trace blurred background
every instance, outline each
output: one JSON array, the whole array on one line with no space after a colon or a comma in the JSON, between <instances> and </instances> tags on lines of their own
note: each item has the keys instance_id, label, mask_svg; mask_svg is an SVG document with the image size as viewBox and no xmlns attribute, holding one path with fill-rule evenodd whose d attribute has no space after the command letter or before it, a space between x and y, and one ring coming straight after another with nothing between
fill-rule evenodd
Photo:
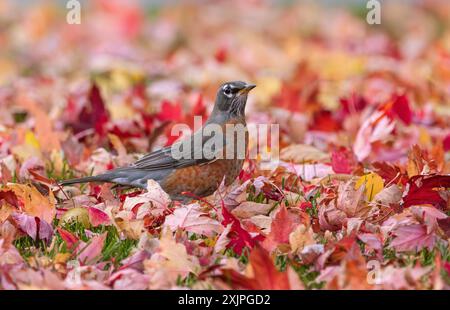
<instances>
[{"instance_id":1,"label":"blurred background","mask_svg":"<svg viewBox=\"0 0 450 310\"><path fill-rule=\"evenodd\" d=\"M81 1L81 24L67 24L67 1L15 1L1 0L0 7L0 107L13 112L0 114L0 125L21 127L18 119L25 121L29 108L17 99L17 94L27 93L48 116L55 131L59 131L63 141L68 129L81 137L90 135L94 126L97 134L112 132L122 138L127 148L137 151L146 151L154 141L157 145L170 144L170 138L157 136L153 142L146 139L165 121L185 121L193 114L209 114L217 86L228 80L243 80L258 84L246 110L251 122L280 122L283 132L283 143L310 142L323 146L330 142L349 146L360 124L351 113L375 109L391 100L395 96L406 95L416 121L426 127L432 123L438 139L445 139L449 116L450 74L450 15L449 2L444 0L414 1L381 1L381 25L369 25L366 20L368 1L135 1L103 0ZM100 90L105 108L87 104L94 83ZM98 122L104 117L108 119L98 128ZM397 159L401 156L390 154L387 158Z\"/></svg>"}]
</instances>

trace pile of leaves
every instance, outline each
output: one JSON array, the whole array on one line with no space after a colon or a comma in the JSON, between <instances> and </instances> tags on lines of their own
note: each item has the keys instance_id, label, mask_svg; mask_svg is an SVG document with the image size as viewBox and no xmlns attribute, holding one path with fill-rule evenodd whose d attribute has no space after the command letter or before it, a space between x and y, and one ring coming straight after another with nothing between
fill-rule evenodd
<instances>
[{"instance_id":1,"label":"pile of leaves","mask_svg":"<svg viewBox=\"0 0 450 310\"><path fill-rule=\"evenodd\" d=\"M137 1L94 0L84 7L81 25L68 25L65 20L66 9L47 2L21 7L13 1L2 1L0 8L0 177L0 289L167 289L180 288L205 289L450 289L450 174L450 20L446 1L429 1L417 5L383 1L382 25L369 26L365 21L365 7L326 7L310 3L276 4L257 1L208 2L139 7ZM112 184L84 184L61 188L55 181L98 173L134 162L142 154L174 142L171 129L176 122L193 126L194 115L209 116L216 91L222 81L241 79L258 85L249 97L246 122L280 124L279 161L247 160L238 179L230 187L221 186L213 195L184 204L171 200L155 181L149 180L147 190L114 189Z\"/></svg>"}]
</instances>

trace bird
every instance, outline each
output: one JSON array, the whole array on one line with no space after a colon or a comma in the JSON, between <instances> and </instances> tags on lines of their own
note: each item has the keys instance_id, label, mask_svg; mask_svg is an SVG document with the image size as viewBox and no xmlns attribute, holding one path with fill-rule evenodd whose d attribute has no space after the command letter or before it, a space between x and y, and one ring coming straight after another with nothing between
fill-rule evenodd
<instances>
[{"instance_id":1,"label":"bird","mask_svg":"<svg viewBox=\"0 0 450 310\"><path fill-rule=\"evenodd\" d=\"M223 181L226 187L234 182L242 169L248 144L248 132L246 124L245 110L248 94L256 85L240 81L225 82L218 88L213 109L210 115L202 127L191 135L181 139L170 146L165 147L145 155L130 165L114 169L98 175L59 181L60 186L90 182L114 183L121 186L141 188L145 189L149 179L158 182L160 186L172 199L186 203L194 199L206 197L214 193ZM186 155L181 157L174 150Z\"/></svg>"}]
</instances>

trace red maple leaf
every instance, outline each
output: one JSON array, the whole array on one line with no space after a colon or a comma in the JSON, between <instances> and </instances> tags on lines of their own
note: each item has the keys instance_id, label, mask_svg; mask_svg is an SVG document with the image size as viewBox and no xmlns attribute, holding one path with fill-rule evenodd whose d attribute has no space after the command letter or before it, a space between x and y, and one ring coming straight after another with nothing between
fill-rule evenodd
<instances>
[{"instance_id":1,"label":"red maple leaf","mask_svg":"<svg viewBox=\"0 0 450 310\"><path fill-rule=\"evenodd\" d=\"M400 170L397 166L390 164L386 162L375 162L372 164L375 169L375 172L382 177L385 182L385 184L391 183L393 179L397 179L395 183L407 184L408 179L407 175Z\"/></svg>"},{"instance_id":2,"label":"red maple leaf","mask_svg":"<svg viewBox=\"0 0 450 310\"><path fill-rule=\"evenodd\" d=\"M72 121L69 122L69 126L73 128L74 133L76 134L83 131L87 129L94 128L97 134L101 136L105 135L106 131L106 125L109 120L109 115L105 105L99 89L96 84L93 84L88 94L88 99L86 103L82 108L75 120L73 115L67 115ZM69 98L69 100L66 112L69 114L76 113L76 102L74 98Z\"/></svg>"},{"instance_id":3,"label":"red maple leaf","mask_svg":"<svg viewBox=\"0 0 450 310\"><path fill-rule=\"evenodd\" d=\"M339 173L350 174L352 171L355 164L354 156L353 153L346 149L342 147L332 152L331 158L331 162L332 168L335 173Z\"/></svg>"},{"instance_id":4,"label":"red maple leaf","mask_svg":"<svg viewBox=\"0 0 450 310\"><path fill-rule=\"evenodd\" d=\"M244 247L253 248L258 241L264 240L264 236L260 234L254 237L251 236L249 232L244 229L241 225L238 219L232 214L224 207L222 207L222 212L223 218L222 225L225 226L232 224L231 229L228 235L230 242L228 243L227 248L231 248L236 254L241 255L242 251Z\"/></svg>"},{"instance_id":5,"label":"red maple leaf","mask_svg":"<svg viewBox=\"0 0 450 310\"><path fill-rule=\"evenodd\" d=\"M269 234L262 244L265 249L269 251L273 251L278 245L283 244L289 244L289 236L292 231L300 224L300 217L296 217L292 214L288 212L287 208L283 205L277 213L271 224L271 230Z\"/></svg>"},{"instance_id":6,"label":"red maple leaf","mask_svg":"<svg viewBox=\"0 0 450 310\"><path fill-rule=\"evenodd\" d=\"M222 274L218 277L227 283L230 283L233 289L264 290L285 290L290 289L290 286L288 276L286 272L281 272L277 270L268 252L258 245L251 251L249 258L249 263L253 270L253 277L247 277L231 269L222 269Z\"/></svg>"},{"instance_id":7,"label":"red maple leaf","mask_svg":"<svg viewBox=\"0 0 450 310\"><path fill-rule=\"evenodd\" d=\"M411 124L413 115L413 113L410 107L409 102L407 96L403 94L404 95L394 95L393 97L393 101L391 109L391 112L401 120L407 125Z\"/></svg>"},{"instance_id":8,"label":"red maple leaf","mask_svg":"<svg viewBox=\"0 0 450 310\"><path fill-rule=\"evenodd\" d=\"M413 176L408 182L409 188L407 194L403 199L403 207L407 208L413 205L429 204L442 209L446 209L447 201L440 195L439 191L444 191L450 189L450 176L438 175L425 176L423 175L419 175L417 176Z\"/></svg>"}]
</instances>

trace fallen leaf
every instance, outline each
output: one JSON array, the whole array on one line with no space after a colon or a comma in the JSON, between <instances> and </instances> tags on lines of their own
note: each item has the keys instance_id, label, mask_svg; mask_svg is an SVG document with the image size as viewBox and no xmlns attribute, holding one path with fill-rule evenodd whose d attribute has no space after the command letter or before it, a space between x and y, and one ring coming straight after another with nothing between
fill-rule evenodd
<instances>
[{"instance_id":1,"label":"fallen leaf","mask_svg":"<svg viewBox=\"0 0 450 310\"><path fill-rule=\"evenodd\" d=\"M83 265L92 264L100 260L103 247L107 236L107 232L103 233L103 234L93 237L88 245L78 250L78 259Z\"/></svg>"},{"instance_id":2,"label":"fallen leaf","mask_svg":"<svg viewBox=\"0 0 450 310\"><path fill-rule=\"evenodd\" d=\"M48 245L53 237L53 228L50 224L43 220L37 217L33 216L26 215L26 214L15 213L11 215L17 225L22 231L28 235L34 240L44 240Z\"/></svg>"},{"instance_id":3,"label":"fallen leaf","mask_svg":"<svg viewBox=\"0 0 450 310\"><path fill-rule=\"evenodd\" d=\"M417 252L424 248L428 248L431 252L436 242L436 236L433 234L427 234L427 230L425 226L418 224L402 226L394 230L392 234L396 235L389 246L400 252L411 251Z\"/></svg>"},{"instance_id":4,"label":"fallen leaf","mask_svg":"<svg viewBox=\"0 0 450 310\"><path fill-rule=\"evenodd\" d=\"M355 189L359 189L360 187L364 186L364 189L366 197L368 201L372 201L375 195L377 195L384 187L384 183L382 178L377 174L372 172L361 177L356 181L355 185Z\"/></svg>"},{"instance_id":5,"label":"fallen leaf","mask_svg":"<svg viewBox=\"0 0 450 310\"><path fill-rule=\"evenodd\" d=\"M23 204L24 211L29 215L37 217L47 222L47 223L51 223L56 213L55 204L55 199L52 191L49 191L49 196L47 197L43 196L35 187L23 184L14 184L8 184L7 188L13 191L18 198Z\"/></svg>"},{"instance_id":6,"label":"fallen leaf","mask_svg":"<svg viewBox=\"0 0 450 310\"><path fill-rule=\"evenodd\" d=\"M296 216L289 212L283 204L279 209L274 218L271 225L271 229L269 234L262 244L263 247L270 252L271 252L276 248L283 245L289 245L289 239L290 235L300 223L300 217Z\"/></svg>"},{"instance_id":7,"label":"fallen leaf","mask_svg":"<svg viewBox=\"0 0 450 310\"><path fill-rule=\"evenodd\" d=\"M251 252L249 258L249 264L251 267L251 276L245 276L231 269L221 269L222 273L219 277L226 283L230 283L233 289L264 290L281 290L290 289L290 286L288 276L286 272L281 272L277 270L269 255L269 253L260 246L256 246Z\"/></svg>"},{"instance_id":8,"label":"fallen leaf","mask_svg":"<svg viewBox=\"0 0 450 310\"><path fill-rule=\"evenodd\" d=\"M226 208L222 207L222 214L223 218L222 225L226 228L230 223L231 227L228 235L229 241L227 248L231 248L236 254L241 255L242 251L245 247L252 248L259 241L264 240L264 236L259 234L255 236L250 235L250 233L244 229L242 227L238 219L229 212Z\"/></svg>"},{"instance_id":9,"label":"fallen leaf","mask_svg":"<svg viewBox=\"0 0 450 310\"><path fill-rule=\"evenodd\" d=\"M205 213L204 213L199 210L200 206L197 204L191 204L184 207L178 208L171 215L167 216L164 224L168 226L172 231L176 231L177 227L193 233L209 236L211 237L215 234L219 234L222 232L223 228L221 224L218 221L211 218Z\"/></svg>"},{"instance_id":10,"label":"fallen leaf","mask_svg":"<svg viewBox=\"0 0 450 310\"><path fill-rule=\"evenodd\" d=\"M297 163L301 164L313 162L315 163L320 162L329 162L330 160L329 155L314 147L310 145L302 144L293 144L281 150L280 155L280 159L284 161L289 162Z\"/></svg>"},{"instance_id":11,"label":"fallen leaf","mask_svg":"<svg viewBox=\"0 0 450 310\"><path fill-rule=\"evenodd\" d=\"M405 189L406 194L403 198L403 207L406 208L415 205L427 204L435 206L442 209L446 209L447 199L444 195L439 194L446 192L450 187L450 176L433 175L429 176L419 176L421 175L412 177L408 182L406 191Z\"/></svg>"}]
</instances>

